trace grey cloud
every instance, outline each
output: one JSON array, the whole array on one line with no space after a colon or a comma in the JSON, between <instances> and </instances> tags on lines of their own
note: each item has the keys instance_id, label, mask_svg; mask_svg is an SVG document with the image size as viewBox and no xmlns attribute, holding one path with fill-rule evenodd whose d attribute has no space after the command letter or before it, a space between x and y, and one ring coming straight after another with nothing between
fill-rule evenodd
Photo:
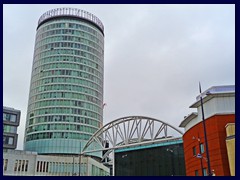
<instances>
[{"instance_id":1,"label":"grey cloud","mask_svg":"<svg viewBox=\"0 0 240 180\"><path fill-rule=\"evenodd\" d=\"M184 116L195 110L187 108L194 102L198 92L198 82L201 81L203 90L215 85L235 84L235 12L234 5L160 5L90 5L86 4L74 5L56 5L52 4L44 5L4 5L3 21L4 55L3 65L4 69L3 76L3 104L22 110L21 124L19 128L19 141L18 148L22 148L30 80L35 34L38 18L46 11L52 8L63 7L75 7L91 12L100 18L105 27L105 63L104 86L104 101L108 104L104 109L104 123L127 115L144 115L164 120L177 127Z\"/></svg>"}]
</instances>

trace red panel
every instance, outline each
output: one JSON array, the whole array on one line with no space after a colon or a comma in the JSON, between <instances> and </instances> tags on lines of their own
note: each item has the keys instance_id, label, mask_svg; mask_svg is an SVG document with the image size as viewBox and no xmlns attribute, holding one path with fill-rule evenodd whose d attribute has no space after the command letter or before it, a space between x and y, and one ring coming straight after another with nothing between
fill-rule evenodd
<instances>
[{"instance_id":1,"label":"red panel","mask_svg":"<svg viewBox=\"0 0 240 180\"><path fill-rule=\"evenodd\" d=\"M235 114L231 115L216 115L209 118L205 120L206 124L206 129L208 144L209 154L211 169L214 169L216 176L230 176L229 164L228 161L226 145L226 131L225 127L227 123L235 123ZM186 176L195 176L195 170L198 170L200 176L202 175L201 166L201 160L193 156L193 147L196 146L197 154L200 152L198 143L197 139L193 139L193 137L200 137L200 142L204 144L204 137L203 126L202 121L194 126L185 133L183 137L184 147L185 158L186 170ZM203 158L203 168L207 168L207 162ZM203 152L203 157L206 157L206 152ZM206 147L205 150L206 151Z\"/></svg>"}]
</instances>

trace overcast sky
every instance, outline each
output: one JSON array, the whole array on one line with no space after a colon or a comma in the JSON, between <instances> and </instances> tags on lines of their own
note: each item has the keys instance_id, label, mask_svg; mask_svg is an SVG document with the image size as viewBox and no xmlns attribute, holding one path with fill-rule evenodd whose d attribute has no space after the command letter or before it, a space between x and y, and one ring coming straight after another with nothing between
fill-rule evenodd
<instances>
[{"instance_id":1,"label":"overcast sky","mask_svg":"<svg viewBox=\"0 0 240 180\"><path fill-rule=\"evenodd\" d=\"M36 29L39 17L45 12L51 9L61 7L72 7L85 10L95 15L103 22L105 30L104 102L108 105L104 107L104 124L121 117L133 115L141 115L159 119L177 127L185 116L196 110L188 107L194 102L199 92L197 84L201 81L203 91L212 86L221 85L235 85L235 6L230 4L214 5L145 5L104 5L70 4L64 5L60 4L36 5L3 5L3 105L21 110L21 121L18 130L19 137L17 149L23 149L23 141L32 66Z\"/></svg>"}]
</instances>

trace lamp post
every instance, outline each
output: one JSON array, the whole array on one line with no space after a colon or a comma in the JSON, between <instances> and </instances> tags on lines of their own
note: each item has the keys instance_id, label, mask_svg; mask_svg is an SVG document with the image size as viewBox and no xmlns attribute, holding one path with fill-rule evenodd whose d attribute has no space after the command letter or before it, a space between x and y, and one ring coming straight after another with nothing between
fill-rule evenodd
<instances>
[{"instance_id":1,"label":"lamp post","mask_svg":"<svg viewBox=\"0 0 240 180\"><path fill-rule=\"evenodd\" d=\"M81 157L82 153L80 153L79 156L79 176L81 176Z\"/></svg>"},{"instance_id":2,"label":"lamp post","mask_svg":"<svg viewBox=\"0 0 240 180\"><path fill-rule=\"evenodd\" d=\"M73 157L73 161L72 172L72 176L74 176L74 167L75 163L74 158L74 154Z\"/></svg>"},{"instance_id":3,"label":"lamp post","mask_svg":"<svg viewBox=\"0 0 240 180\"><path fill-rule=\"evenodd\" d=\"M211 168L210 163L209 152L208 148L208 144L206 130L205 120L204 116L203 101L201 91L201 85L199 81L200 100L201 104L202 115L202 119L204 132L204 137L206 148L207 163L208 165L208 175L211 176L212 176Z\"/></svg>"},{"instance_id":4,"label":"lamp post","mask_svg":"<svg viewBox=\"0 0 240 180\"><path fill-rule=\"evenodd\" d=\"M82 176L80 175L81 171L81 157L82 153L81 146L81 142L80 144L80 148L79 161L79 176Z\"/></svg>"}]
</instances>

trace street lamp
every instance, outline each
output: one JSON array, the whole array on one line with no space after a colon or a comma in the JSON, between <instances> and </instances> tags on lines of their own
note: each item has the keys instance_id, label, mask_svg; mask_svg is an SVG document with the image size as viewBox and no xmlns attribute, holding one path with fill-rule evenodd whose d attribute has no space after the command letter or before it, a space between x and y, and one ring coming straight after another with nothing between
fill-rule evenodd
<instances>
[{"instance_id":1,"label":"street lamp","mask_svg":"<svg viewBox=\"0 0 240 180\"><path fill-rule=\"evenodd\" d=\"M79 158L79 176L81 176L81 156L83 155L80 151Z\"/></svg>"},{"instance_id":2,"label":"street lamp","mask_svg":"<svg viewBox=\"0 0 240 180\"><path fill-rule=\"evenodd\" d=\"M81 157L82 153L81 144L80 142L80 148L79 161L79 176L82 176L80 175L81 169Z\"/></svg>"},{"instance_id":3,"label":"street lamp","mask_svg":"<svg viewBox=\"0 0 240 180\"><path fill-rule=\"evenodd\" d=\"M75 176L74 169L75 162L74 158L74 154L73 157L73 161L72 172L72 176Z\"/></svg>"},{"instance_id":4,"label":"street lamp","mask_svg":"<svg viewBox=\"0 0 240 180\"><path fill-rule=\"evenodd\" d=\"M206 130L205 120L204 116L203 101L201 91L201 85L199 81L200 100L201 104L202 115L202 119L204 132L204 138L206 146L207 163L208 165L208 175L211 176L212 176L211 168L210 163L209 153L208 148L208 144Z\"/></svg>"}]
</instances>

